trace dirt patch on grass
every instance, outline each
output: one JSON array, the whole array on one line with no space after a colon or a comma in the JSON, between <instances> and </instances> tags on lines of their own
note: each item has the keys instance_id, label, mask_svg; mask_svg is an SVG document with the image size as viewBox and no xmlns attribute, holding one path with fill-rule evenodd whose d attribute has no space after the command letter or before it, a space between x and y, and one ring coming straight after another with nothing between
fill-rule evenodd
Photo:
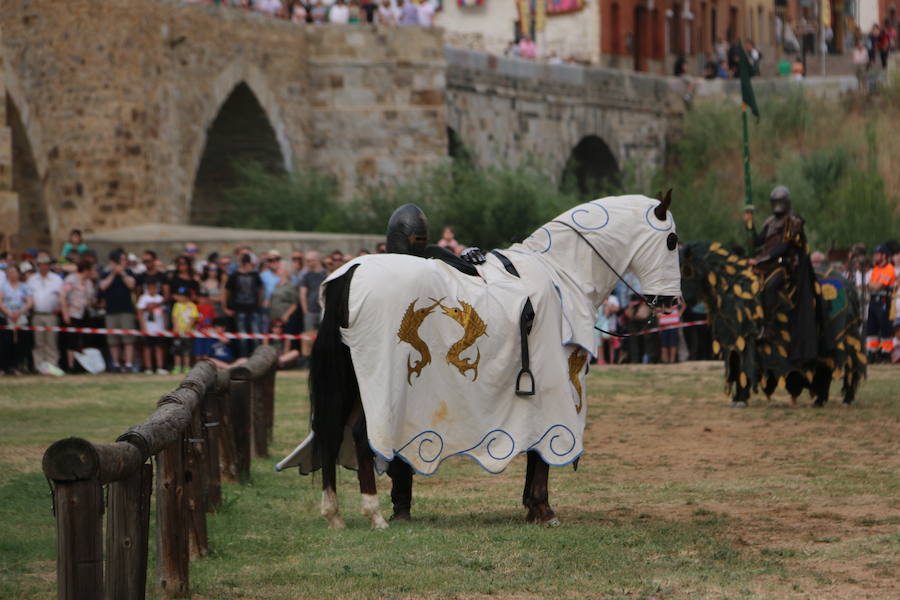
<instances>
[{"instance_id":1,"label":"dirt patch on grass","mask_svg":"<svg viewBox=\"0 0 900 600\"><path fill-rule=\"evenodd\" d=\"M894 493L900 468L900 447L895 419L860 417L865 406L846 407L834 401L822 410L811 408L806 400L794 406L785 398L756 401L747 410L731 409L726 397L709 393L715 389L708 365L691 363L642 371L641 388L655 393L630 393L633 382L623 382L624 391L604 382L591 388L602 393L588 403L603 414L590 419L586 439L587 460L601 460L609 467L618 500L629 508L610 515L628 518L638 514L670 520L720 518L739 549L783 560L792 577L765 583L769 594L779 597L805 597L813 591L818 598L885 598L896 594L896 579L888 576L900 566L900 511ZM677 400L677 408L668 406L667 388L686 375L696 378L698 402ZM900 371L874 370L869 379L900 381Z\"/></svg>"}]
</instances>

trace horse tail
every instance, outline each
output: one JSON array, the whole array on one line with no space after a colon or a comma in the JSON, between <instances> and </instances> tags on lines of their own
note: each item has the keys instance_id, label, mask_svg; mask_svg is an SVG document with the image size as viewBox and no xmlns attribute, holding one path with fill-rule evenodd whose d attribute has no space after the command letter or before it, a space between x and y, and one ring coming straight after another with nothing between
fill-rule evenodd
<instances>
[{"instance_id":1,"label":"horse tail","mask_svg":"<svg viewBox=\"0 0 900 600\"><path fill-rule=\"evenodd\" d=\"M348 299L350 284L356 265L345 274L325 284L325 301L324 312L319 330L313 346L310 358L309 386L312 416L312 428L315 434L316 446L323 466L333 465L337 459L343 437L344 429L355 401L359 398L359 389L351 359L350 351L341 338L340 328L348 326Z\"/></svg>"}]
</instances>

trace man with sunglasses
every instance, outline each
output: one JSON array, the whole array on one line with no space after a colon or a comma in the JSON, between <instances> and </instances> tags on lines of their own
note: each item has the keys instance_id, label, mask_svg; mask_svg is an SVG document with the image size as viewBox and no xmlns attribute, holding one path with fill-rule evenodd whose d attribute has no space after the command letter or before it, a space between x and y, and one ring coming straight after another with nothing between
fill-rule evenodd
<instances>
[{"instance_id":1,"label":"man with sunglasses","mask_svg":"<svg viewBox=\"0 0 900 600\"><path fill-rule=\"evenodd\" d=\"M136 294L139 298L144 292L147 281L153 281L157 283L159 287L157 292L168 298L169 292L168 285L165 274L161 269L160 271L156 252L152 250L146 250L142 253L141 262L144 266L144 271L135 276L137 284Z\"/></svg>"}]
</instances>

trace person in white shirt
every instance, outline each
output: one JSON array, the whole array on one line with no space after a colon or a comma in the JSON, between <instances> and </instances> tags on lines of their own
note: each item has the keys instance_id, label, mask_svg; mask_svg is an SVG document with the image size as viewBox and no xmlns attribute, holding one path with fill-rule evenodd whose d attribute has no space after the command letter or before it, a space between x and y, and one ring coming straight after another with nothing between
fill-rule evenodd
<instances>
[{"instance_id":1,"label":"person in white shirt","mask_svg":"<svg viewBox=\"0 0 900 600\"><path fill-rule=\"evenodd\" d=\"M144 286L145 290L138 300L136 307L139 321L140 329L148 333L156 333L165 330L165 300L159 292L160 282L156 277L147 280ZM164 359L164 338L156 337L146 337L143 341L143 362L146 375L153 373L153 363L151 358L156 358L157 374L166 374ZM151 357L151 347L154 351L155 357Z\"/></svg>"},{"instance_id":2,"label":"person in white shirt","mask_svg":"<svg viewBox=\"0 0 900 600\"><path fill-rule=\"evenodd\" d=\"M34 313L32 324L37 327L58 325L58 316L61 310L65 311L65 306L60 301L63 290L63 281L61 277L50 270L52 260L46 253L42 253L37 257L38 272L30 276L27 281L27 285L32 294ZM34 331L34 340L33 357L35 368L43 374L51 373L56 374L61 372L58 367L59 357L57 338L57 332L49 331Z\"/></svg>"},{"instance_id":3,"label":"person in white shirt","mask_svg":"<svg viewBox=\"0 0 900 600\"><path fill-rule=\"evenodd\" d=\"M391 0L383 0L378 8L377 19L377 23L384 25L397 25L399 20L399 10L396 6L392 4Z\"/></svg>"},{"instance_id":4,"label":"person in white shirt","mask_svg":"<svg viewBox=\"0 0 900 600\"><path fill-rule=\"evenodd\" d=\"M281 0L259 0L253 4L257 11L267 14L271 16L276 16L282 8Z\"/></svg>"},{"instance_id":5,"label":"person in white shirt","mask_svg":"<svg viewBox=\"0 0 900 600\"><path fill-rule=\"evenodd\" d=\"M328 20L330 23L341 24L346 24L349 22L350 12L345 0L336 0L330 9L328 15Z\"/></svg>"},{"instance_id":6,"label":"person in white shirt","mask_svg":"<svg viewBox=\"0 0 900 600\"><path fill-rule=\"evenodd\" d=\"M431 27L436 10L432 0L421 0L418 6L418 24L423 27Z\"/></svg>"}]
</instances>

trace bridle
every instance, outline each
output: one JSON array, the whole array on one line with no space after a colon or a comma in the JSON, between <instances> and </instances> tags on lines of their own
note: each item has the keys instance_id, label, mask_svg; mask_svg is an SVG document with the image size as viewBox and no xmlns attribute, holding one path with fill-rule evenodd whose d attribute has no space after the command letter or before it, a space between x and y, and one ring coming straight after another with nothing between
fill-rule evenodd
<instances>
[{"instance_id":1,"label":"bridle","mask_svg":"<svg viewBox=\"0 0 900 600\"><path fill-rule=\"evenodd\" d=\"M653 312L656 308L662 308L659 304L661 297L656 295L646 296L640 293L631 286L624 278L580 231L570 224L559 220L554 220L550 222L559 224L568 228L578 235L591 249L595 254L617 278L621 282L644 304L651 310L651 316L647 319L646 324L650 325L652 320ZM621 334L605 330L595 325L594 329L611 336L622 338L629 338L634 336L631 334Z\"/></svg>"}]
</instances>

